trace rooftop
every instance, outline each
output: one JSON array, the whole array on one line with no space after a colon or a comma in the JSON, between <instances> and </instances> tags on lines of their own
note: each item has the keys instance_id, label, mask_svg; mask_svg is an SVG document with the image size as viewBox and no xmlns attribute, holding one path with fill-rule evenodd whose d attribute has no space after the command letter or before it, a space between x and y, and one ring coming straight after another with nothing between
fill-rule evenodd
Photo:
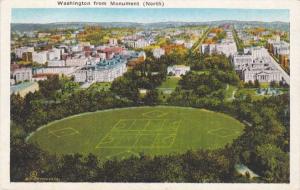
<instances>
[{"instance_id":1,"label":"rooftop","mask_svg":"<svg viewBox=\"0 0 300 190\"><path fill-rule=\"evenodd\" d=\"M15 85L14 85L10 87L10 92L11 94L14 93L18 92L27 88L35 84L37 82L26 82L22 83L19 84Z\"/></svg>"}]
</instances>

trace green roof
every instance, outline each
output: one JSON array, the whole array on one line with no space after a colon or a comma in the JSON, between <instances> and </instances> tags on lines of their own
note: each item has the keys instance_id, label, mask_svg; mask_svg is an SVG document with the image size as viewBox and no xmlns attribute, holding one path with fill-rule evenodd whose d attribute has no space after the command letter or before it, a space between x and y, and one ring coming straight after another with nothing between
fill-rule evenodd
<instances>
[{"instance_id":1,"label":"green roof","mask_svg":"<svg viewBox=\"0 0 300 190\"><path fill-rule=\"evenodd\" d=\"M18 92L31 86L35 84L37 82L24 82L16 85L12 85L10 88L10 93L12 94Z\"/></svg>"}]
</instances>

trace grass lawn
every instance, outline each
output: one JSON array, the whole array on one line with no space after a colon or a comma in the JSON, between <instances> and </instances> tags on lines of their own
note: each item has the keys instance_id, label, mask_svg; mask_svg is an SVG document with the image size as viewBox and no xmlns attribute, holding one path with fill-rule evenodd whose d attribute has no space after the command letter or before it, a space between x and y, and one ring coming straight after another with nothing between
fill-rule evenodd
<instances>
[{"instance_id":1,"label":"grass lawn","mask_svg":"<svg viewBox=\"0 0 300 190\"><path fill-rule=\"evenodd\" d=\"M261 82L260 84L260 88L267 88L271 85L267 82Z\"/></svg>"},{"instance_id":2,"label":"grass lawn","mask_svg":"<svg viewBox=\"0 0 300 190\"><path fill-rule=\"evenodd\" d=\"M200 74L198 75L204 74L208 74L211 72L208 70L201 70L199 71L191 71L195 74Z\"/></svg>"},{"instance_id":3,"label":"grass lawn","mask_svg":"<svg viewBox=\"0 0 300 190\"><path fill-rule=\"evenodd\" d=\"M226 100L230 101L234 99L234 95L237 89L237 87L231 85L227 85L225 97Z\"/></svg>"},{"instance_id":4,"label":"grass lawn","mask_svg":"<svg viewBox=\"0 0 300 190\"><path fill-rule=\"evenodd\" d=\"M177 86L180 79L180 77L170 76L166 77L168 78L156 89L159 91L159 97L162 102L164 102L169 98L171 93L174 91Z\"/></svg>"},{"instance_id":5,"label":"grass lawn","mask_svg":"<svg viewBox=\"0 0 300 190\"><path fill-rule=\"evenodd\" d=\"M142 152L149 155L159 155L184 152L190 149L214 149L223 147L239 136L243 131L243 124L231 117L227 115L206 110L190 108L157 106L158 107L146 107L115 109L83 114L63 119L49 124L41 128L27 140L31 143L36 143L43 149L55 154L79 153L84 154L93 153L104 159L118 158L119 159L125 158L131 155L137 155Z\"/></svg>"},{"instance_id":6,"label":"grass lawn","mask_svg":"<svg viewBox=\"0 0 300 190\"><path fill-rule=\"evenodd\" d=\"M110 89L111 85L111 83L109 82L98 82L93 84L88 88L91 89L98 91L105 90L103 91L108 91Z\"/></svg>"},{"instance_id":7,"label":"grass lawn","mask_svg":"<svg viewBox=\"0 0 300 190\"><path fill-rule=\"evenodd\" d=\"M180 77L170 76L167 77L167 78L157 89L159 93L159 98L162 102L166 102L168 98L169 98L171 94L175 89L177 86L180 79Z\"/></svg>"},{"instance_id":8,"label":"grass lawn","mask_svg":"<svg viewBox=\"0 0 300 190\"><path fill-rule=\"evenodd\" d=\"M180 77L170 76L168 76L166 80L157 88L160 89L175 89L180 79Z\"/></svg>"}]
</instances>

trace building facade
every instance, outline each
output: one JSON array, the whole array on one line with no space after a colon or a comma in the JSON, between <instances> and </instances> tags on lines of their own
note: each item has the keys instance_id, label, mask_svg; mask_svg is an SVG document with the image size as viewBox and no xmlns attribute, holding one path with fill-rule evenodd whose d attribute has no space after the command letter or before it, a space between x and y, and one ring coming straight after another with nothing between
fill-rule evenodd
<instances>
[{"instance_id":1,"label":"building facade","mask_svg":"<svg viewBox=\"0 0 300 190\"><path fill-rule=\"evenodd\" d=\"M40 52L33 52L32 55L32 61L40 64L45 64L47 61L47 51L44 51Z\"/></svg>"},{"instance_id":2,"label":"building facade","mask_svg":"<svg viewBox=\"0 0 300 190\"><path fill-rule=\"evenodd\" d=\"M153 55L155 58L159 58L164 55L165 55L165 50L161 48L155 48L153 51Z\"/></svg>"},{"instance_id":3,"label":"building facade","mask_svg":"<svg viewBox=\"0 0 300 190\"><path fill-rule=\"evenodd\" d=\"M11 80L12 78L15 82L16 83L26 81L31 81L32 79L32 68L18 68L11 71Z\"/></svg>"},{"instance_id":4,"label":"building facade","mask_svg":"<svg viewBox=\"0 0 300 190\"><path fill-rule=\"evenodd\" d=\"M232 59L235 69L239 74L241 79L245 82L253 81L257 80L260 82L269 82L274 81L278 82L283 80L282 72L279 70L277 68L272 61L270 56L265 48L258 47L254 47L249 50L248 54L238 55L234 55Z\"/></svg>"},{"instance_id":5,"label":"building facade","mask_svg":"<svg viewBox=\"0 0 300 190\"><path fill-rule=\"evenodd\" d=\"M190 72L190 68L189 66L181 65L176 65L172 66L169 66L167 69L167 73L170 74L174 75L178 77L182 75L185 75L189 70Z\"/></svg>"},{"instance_id":6,"label":"building facade","mask_svg":"<svg viewBox=\"0 0 300 190\"><path fill-rule=\"evenodd\" d=\"M111 82L116 78L122 76L127 70L127 69L126 65L127 61L118 57L110 60L101 60L98 64L94 65L88 65L78 70L74 73L74 78L76 82Z\"/></svg>"}]
</instances>

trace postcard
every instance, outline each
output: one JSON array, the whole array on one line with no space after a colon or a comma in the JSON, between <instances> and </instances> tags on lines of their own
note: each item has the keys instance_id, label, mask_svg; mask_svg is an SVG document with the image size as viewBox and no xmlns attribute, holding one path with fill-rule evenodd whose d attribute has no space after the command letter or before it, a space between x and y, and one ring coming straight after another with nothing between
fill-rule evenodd
<instances>
[{"instance_id":1,"label":"postcard","mask_svg":"<svg viewBox=\"0 0 300 190\"><path fill-rule=\"evenodd\" d=\"M299 74L300 1L254 1L226 0L200 1L145 0L129 1L91 0L76 1L60 0L25 1L17 0L1 0L1 7L1 146L1 189L59 189L63 188L78 189L221 189L300 189L299 160L299 117L300 104L299 95Z\"/></svg>"}]
</instances>

